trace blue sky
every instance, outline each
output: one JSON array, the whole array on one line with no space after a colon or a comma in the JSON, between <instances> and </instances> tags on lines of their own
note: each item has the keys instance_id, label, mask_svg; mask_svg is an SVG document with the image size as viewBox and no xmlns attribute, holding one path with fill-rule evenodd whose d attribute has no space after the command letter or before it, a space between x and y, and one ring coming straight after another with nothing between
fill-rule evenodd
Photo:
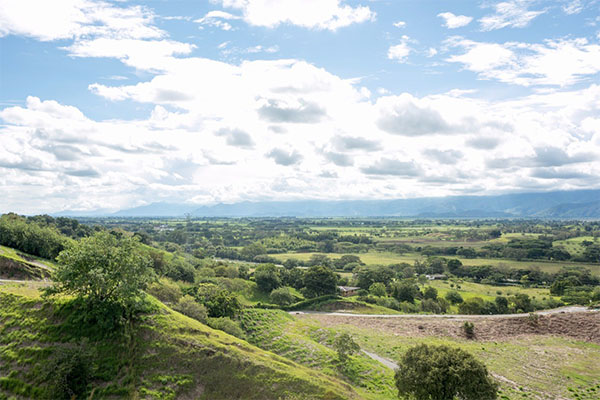
<instances>
[{"instance_id":1,"label":"blue sky","mask_svg":"<svg viewBox=\"0 0 600 400\"><path fill-rule=\"evenodd\" d=\"M56 2L1 0L0 13L0 183L7 194L0 202L0 211L39 212L122 208L160 201L208 203L248 200L391 198L589 188L599 188L600 120L600 4L599 0L417 1L290 0L132 1L63 0Z\"/></svg>"}]
</instances>

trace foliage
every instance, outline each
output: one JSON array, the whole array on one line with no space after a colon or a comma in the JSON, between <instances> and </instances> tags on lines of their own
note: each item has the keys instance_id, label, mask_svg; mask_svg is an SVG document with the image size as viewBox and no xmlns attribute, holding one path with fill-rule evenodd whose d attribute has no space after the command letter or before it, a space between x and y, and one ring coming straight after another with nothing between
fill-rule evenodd
<instances>
[{"instance_id":1,"label":"foliage","mask_svg":"<svg viewBox=\"0 0 600 400\"><path fill-rule=\"evenodd\" d=\"M271 301L276 304L282 306L288 306L295 302L295 297L289 287L282 287L275 289L271 292L270 297Z\"/></svg>"},{"instance_id":2,"label":"foliage","mask_svg":"<svg viewBox=\"0 0 600 400\"><path fill-rule=\"evenodd\" d=\"M337 293L337 275L329 268L322 266L312 266L305 271L303 280L307 298L308 297L315 297Z\"/></svg>"},{"instance_id":3,"label":"foliage","mask_svg":"<svg viewBox=\"0 0 600 400\"><path fill-rule=\"evenodd\" d=\"M233 336L237 337L241 339L245 339L245 333L241 328L239 323L235 321L228 317L220 317L216 318L208 318L207 323L211 328L223 331Z\"/></svg>"},{"instance_id":4,"label":"foliage","mask_svg":"<svg viewBox=\"0 0 600 400\"><path fill-rule=\"evenodd\" d=\"M52 226L44 226L39 224L34 221L28 221L23 217L11 213L0 216L0 245L11 247L33 255L53 260L65 247L70 242L69 238L62 235Z\"/></svg>"},{"instance_id":5,"label":"foliage","mask_svg":"<svg viewBox=\"0 0 600 400\"><path fill-rule=\"evenodd\" d=\"M489 400L496 399L498 386L489 376L486 366L478 361L470 354L463 350L442 345L437 346L422 344L409 349L403 356L396 374L396 384L401 398L420 400L452 400L457 397L464 400Z\"/></svg>"},{"instance_id":6,"label":"foliage","mask_svg":"<svg viewBox=\"0 0 600 400\"><path fill-rule=\"evenodd\" d=\"M93 376L92 363L93 358L91 352L86 346L86 341L77 345L73 345L66 347L59 347L47 366L47 375L45 379L51 382L51 386L49 395L49 399L64 400L79 398L83 398L88 390L88 386L91 382Z\"/></svg>"},{"instance_id":7,"label":"foliage","mask_svg":"<svg viewBox=\"0 0 600 400\"><path fill-rule=\"evenodd\" d=\"M466 337L470 339L474 337L474 328L475 328L473 323L468 321L465 321L462 327Z\"/></svg>"},{"instance_id":8,"label":"foliage","mask_svg":"<svg viewBox=\"0 0 600 400\"><path fill-rule=\"evenodd\" d=\"M201 322L206 323L208 315L207 309L203 304L199 304L193 297L189 295L185 295L179 299L177 303L173 307L173 309L189 317L197 320Z\"/></svg>"},{"instance_id":9,"label":"foliage","mask_svg":"<svg viewBox=\"0 0 600 400\"><path fill-rule=\"evenodd\" d=\"M424 299L430 299L434 300L437 299L438 293L437 289L433 287L429 286L424 289L423 296Z\"/></svg>"},{"instance_id":10,"label":"foliage","mask_svg":"<svg viewBox=\"0 0 600 400\"><path fill-rule=\"evenodd\" d=\"M59 293L72 295L84 301L92 308L112 309L114 305L121 307L128 313L132 312L138 304L147 285L154 277L149 258L140 250L138 240L124 236L118 237L106 232L98 232L94 235L69 244L66 249L61 252L57 258L60 264L57 268L53 277L54 284L45 291L50 295Z\"/></svg>"},{"instance_id":11,"label":"foliage","mask_svg":"<svg viewBox=\"0 0 600 400\"><path fill-rule=\"evenodd\" d=\"M334 347L338 355L338 359L342 365L346 364L350 356L360 350L360 346L355 342L350 334L346 333L343 333L336 337L334 343Z\"/></svg>"},{"instance_id":12,"label":"foliage","mask_svg":"<svg viewBox=\"0 0 600 400\"><path fill-rule=\"evenodd\" d=\"M386 290L386 285L380 282L374 282L369 288L369 293L375 296L380 296L382 297L387 295Z\"/></svg>"},{"instance_id":13,"label":"foliage","mask_svg":"<svg viewBox=\"0 0 600 400\"><path fill-rule=\"evenodd\" d=\"M254 273L254 279L259 289L266 293L270 293L272 290L277 288L281 286L281 279L279 273L279 267L272 264L265 264L257 267Z\"/></svg>"},{"instance_id":14,"label":"foliage","mask_svg":"<svg viewBox=\"0 0 600 400\"><path fill-rule=\"evenodd\" d=\"M146 290L146 292L157 298L162 302L172 304L176 304L183 295L181 290L179 286L175 283L165 278L161 278L159 281L153 282L150 284Z\"/></svg>"},{"instance_id":15,"label":"foliage","mask_svg":"<svg viewBox=\"0 0 600 400\"><path fill-rule=\"evenodd\" d=\"M410 280L403 280L405 281L395 282L392 286L392 296L396 299L401 302L405 302L414 303L415 298L419 297L421 293L417 286Z\"/></svg>"},{"instance_id":16,"label":"foliage","mask_svg":"<svg viewBox=\"0 0 600 400\"><path fill-rule=\"evenodd\" d=\"M203 283L187 290L187 293L194 297L197 301L205 306L208 312L208 317L233 317L241 310L242 306L240 301L235 294L212 283Z\"/></svg>"},{"instance_id":17,"label":"foliage","mask_svg":"<svg viewBox=\"0 0 600 400\"><path fill-rule=\"evenodd\" d=\"M463 299L461 295L457 291L453 290L450 291L445 294L445 299L449 301L452 304L459 304L463 302Z\"/></svg>"}]
</instances>

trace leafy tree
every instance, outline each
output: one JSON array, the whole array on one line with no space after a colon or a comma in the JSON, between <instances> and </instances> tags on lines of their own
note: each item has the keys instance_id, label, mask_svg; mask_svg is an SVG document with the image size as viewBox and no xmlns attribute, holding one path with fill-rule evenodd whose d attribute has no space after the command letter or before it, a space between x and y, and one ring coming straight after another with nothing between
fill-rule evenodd
<instances>
[{"instance_id":1,"label":"leafy tree","mask_svg":"<svg viewBox=\"0 0 600 400\"><path fill-rule=\"evenodd\" d=\"M315 297L328 294L333 294L337 293L337 275L329 268L322 266L312 266L305 271L304 276L304 286L308 297Z\"/></svg>"},{"instance_id":2,"label":"leafy tree","mask_svg":"<svg viewBox=\"0 0 600 400\"><path fill-rule=\"evenodd\" d=\"M254 279L259 289L264 292L269 293L273 290L281 286L281 281L279 273L279 268L273 264L265 264L257 267L254 273Z\"/></svg>"},{"instance_id":3,"label":"leafy tree","mask_svg":"<svg viewBox=\"0 0 600 400\"><path fill-rule=\"evenodd\" d=\"M497 296L495 299L495 303L498 313L503 314L508 313L508 307L509 303L507 298L502 296Z\"/></svg>"},{"instance_id":4,"label":"leafy tree","mask_svg":"<svg viewBox=\"0 0 600 400\"><path fill-rule=\"evenodd\" d=\"M392 296L396 299L401 302L405 302L414 303L415 298L419 296L420 294L419 288L413 283L410 281L395 282L392 287Z\"/></svg>"},{"instance_id":5,"label":"leafy tree","mask_svg":"<svg viewBox=\"0 0 600 400\"><path fill-rule=\"evenodd\" d=\"M451 400L458 398L465 400L492 400L497 398L498 385L491 379L485 366L471 355L463 350L446 346L431 346L423 344L411 348L404 355L395 376L396 385L398 389L400 398L419 400Z\"/></svg>"},{"instance_id":6,"label":"leafy tree","mask_svg":"<svg viewBox=\"0 0 600 400\"><path fill-rule=\"evenodd\" d=\"M364 289L369 289L373 283L380 282L385 284L386 283L392 281L396 274L392 267L387 266L377 265L370 266L363 266L355 269L355 274L358 286Z\"/></svg>"},{"instance_id":7,"label":"leafy tree","mask_svg":"<svg viewBox=\"0 0 600 400\"><path fill-rule=\"evenodd\" d=\"M349 356L359 351L360 349L359 345L353 340L352 336L347 333L342 333L341 335L337 336L334 342L334 347L338 355L338 359L343 366L348 360Z\"/></svg>"},{"instance_id":8,"label":"leafy tree","mask_svg":"<svg viewBox=\"0 0 600 400\"><path fill-rule=\"evenodd\" d=\"M424 289L423 296L424 299L429 299L433 300L437 299L438 292L436 288L429 286Z\"/></svg>"},{"instance_id":9,"label":"leafy tree","mask_svg":"<svg viewBox=\"0 0 600 400\"><path fill-rule=\"evenodd\" d=\"M463 302L463 298L462 297L457 291L453 290L451 290L445 295L445 299L449 301L450 303L455 304L459 304Z\"/></svg>"},{"instance_id":10,"label":"leafy tree","mask_svg":"<svg viewBox=\"0 0 600 400\"><path fill-rule=\"evenodd\" d=\"M362 264L361 260L358 256L354 255L344 255L339 258L333 260L333 265L337 268L342 269L348 264L353 263Z\"/></svg>"},{"instance_id":11,"label":"leafy tree","mask_svg":"<svg viewBox=\"0 0 600 400\"><path fill-rule=\"evenodd\" d=\"M146 286L154 279L154 275L149 257L141 250L137 239L124 236L119 238L107 232L98 232L94 235L69 244L57 257L59 264L53 276L54 284L47 291L48 295L60 293L73 295L84 300L90 304L114 303L129 308L136 304Z\"/></svg>"},{"instance_id":12,"label":"leafy tree","mask_svg":"<svg viewBox=\"0 0 600 400\"><path fill-rule=\"evenodd\" d=\"M386 296L386 285L380 282L375 282L377 283L373 283L369 288L369 291L371 295L378 296L382 296L380 297Z\"/></svg>"},{"instance_id":13,"label":"leafy tree","mask_svg":"<svg viewBox=\"0 0 600 400\"><path fill-rule=\"evenodd\" d=\"M291 291L289 287L282 287L275 289L271 292L270 297L271 301L276 304L282 306L286 306L291 304L295 302L295 297Z\"/></svg>"}]
</instances>

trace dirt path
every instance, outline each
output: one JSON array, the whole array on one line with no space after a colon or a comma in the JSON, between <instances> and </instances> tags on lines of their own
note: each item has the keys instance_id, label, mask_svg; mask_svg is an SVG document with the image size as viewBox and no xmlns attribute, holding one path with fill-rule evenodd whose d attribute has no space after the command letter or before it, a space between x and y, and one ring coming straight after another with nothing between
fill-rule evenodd
<instances>
[{"instance_id":1,"label":"dirt path","mask_svg":"<svg viewBox=\"0 0 600 400\"><path fill-rule=\"evenodd\" d=\"M306 314L313 315L320 315L346 317L375 318L427 318L456 319L494 319L517 318L521 318L529 316L525 313L515 314L472 315L450 314L359 314L344 312L343 311L335 312L303 311L295 311L289 313L296 315ZM534 312L534 314L541 315L547 315L571 313L594 312L598 312L598 310L591 309L581 306L570 306L547 310L542 310Z\"/></svg>"},{"instance_id":2,"label":"dirt path","mask_svg":"<svg viewBox=\"0 0 600 400\"><path fill-rule=\"evenodd\" d=\"M374 353L361 349L362 352L374 360L379 362L385 366L393 370L397 369L398 365L392 361L388 359L382 357Z\"/></svg>"}]
</instances>

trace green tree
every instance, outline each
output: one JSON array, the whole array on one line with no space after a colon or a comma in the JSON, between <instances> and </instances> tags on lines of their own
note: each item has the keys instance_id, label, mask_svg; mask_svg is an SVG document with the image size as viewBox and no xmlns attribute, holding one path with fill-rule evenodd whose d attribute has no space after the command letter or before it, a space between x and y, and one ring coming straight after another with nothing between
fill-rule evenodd
<instances>
[{"instance_id":1,"label":"green tree","mask_svg":"<svg viewBox=\"0 0 600 400\"><path fill-rule=\"evenodd\" d=\"M386 290L386 285L380 282L374 282L369 288L369 293L375 296L379 296L383 297L387 295Z\"/></svg>"},{"instance_id":2,"label":"green tree","mask_svg":"<svg viewBox=\"0 0 600 400\"><path fill-rule=\"evenodd\" d=\"M337 293L337 275L329 268L322 266L312 266L305 271L303 279L307 297L315 297L328 294L333 294Z\"/></svg>"},{"instance_id":3,"label":"green tree","mask_svg":"<svg viewBox=\"0 0 600 400\"><path fill-rule=\"evenodd\" d=\"M498 385L491 379L484 364L475 359L472 355L460 349L446 346L431 346L423 344L411 348L405 353L396 372L395 379L400 398L415 400L452 400L456 398L463 400L492 400L497 398Z\"/></svg>"},{"instance_id":4,"label":"green tree","mask_svg":"<svg viewBox=\"0 0 600 400\"><path fill-rule=\"evenodd\" d=\"M396 299L401 302L405 302L414 303L415 297L417 297L420 292L417 286L409 280L405 281L393 283L392 290L392 296Z\"/></svg>"},{"instance_id":5,"label":"green tree","mask_svg":"<svg viewBox=\"0 0 600 400\"><path fill-rule=\"evenodd\" d=\"M270 300L274 303L281 306L286 306L291 304L295 302L295 297L291 291L290 287L282 287L275 289L271 292L270 296Z\"/></svg>"},{"instance_id":6,"label":"green tree","mask_svg":"<svg viewBox=\"0 0 600 400\"><path fill-rule=\"evenodd\" d=\"M265 264L257 267L254 273L254 279L259 289L264 292L269 293L273 290L281 286L281 281L279 273L279 268L273 264Z\"/></svg>"},{"instance_id":7,"label":"green tree","mask_svg":"<svg viewBox=\"0 0 600 400\"><path fill-rule=\"evenodd\" d=\"M424 299L429 299L436 300L438 295L438 292L436 288L429 286L425 288L423 294Z\"/></svg>"},{"instance_id":8,"label":"green tree","mask_svg":"<svg viewBox=\"0 0 600 400\"><path fill-rule=\"evenodd\" d=\"M445 294L445 299L449 301L450 303L454 304L458 304L463 302L463 299L461 295L457 291L453 290L450 291Z\"/></svg>"},{"instance_id":9,"label":"green tree","mask_svg":"<svg viewBox=\"0 0 600 400\"><path fill-rule=\"evenodd\" d=\"M98 232L92 236L69 244L66 249L61 252L57 258L59 264L53 276L54 284L47 290L47 294L55 294L59 293L71 295L84 300L91 304L113 303L129 308L133 306L141 296L143 291L155 276L151 268L152 262L145 252L141 251L138 240L127 236L117 237L107 232Z\"/></svg>"},{"instance_id":10,"label":"green tree","mask_svg":"<svg viewBox=\"0 0 600 400\"><path fill-rule=\"evenodd\" d=\"M360 349L359 345L353 340L352 336L347 333L342 333L341 335L337 336L334 342L334 347L338 355L338 359L343 366L349 359L350 355L351 355L359 351Z\"/></svg>"}]
</instances>

